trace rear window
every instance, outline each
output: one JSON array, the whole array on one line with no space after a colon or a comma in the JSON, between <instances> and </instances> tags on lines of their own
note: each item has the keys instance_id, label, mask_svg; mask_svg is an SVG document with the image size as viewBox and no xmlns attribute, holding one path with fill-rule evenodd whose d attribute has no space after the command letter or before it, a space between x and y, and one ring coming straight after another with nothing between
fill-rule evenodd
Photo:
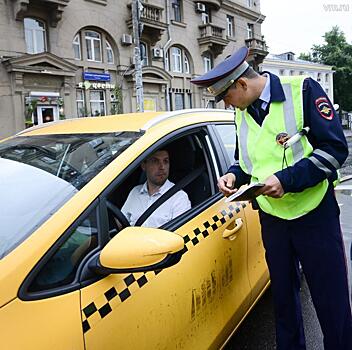
<instances>
[{"instance_id":1,"label":"rear window","mask_svg":"<svg viewBox=\"0 0 352 350\"><path fill-rule=\"evenodd\" d=\"M43 136L19 136L0 143L0 220L1 224L0 231L0 260L18 245L22 242L51 216L79 190L120 154L140 137L142 133L134 132L121 132L105 134L53 135Z\"/></svg>"}]
</instances>

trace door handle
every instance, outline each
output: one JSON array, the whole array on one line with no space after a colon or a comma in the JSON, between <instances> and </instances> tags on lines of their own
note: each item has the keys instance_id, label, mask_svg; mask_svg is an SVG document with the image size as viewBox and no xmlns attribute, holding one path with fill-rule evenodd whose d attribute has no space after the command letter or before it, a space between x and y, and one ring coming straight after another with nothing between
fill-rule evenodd
<instances>
[{"instance_id":1,"label":"door handle","mask_svg":"<svg viewBox=\"0 0 352 350\"><path fill-rule=\"evenodd\" d=\"M222 236L224 237L222 238L230 238L228 239L233 240L237 237L236 232L238 232L243 226L243 221L241 218L237 218L235 221L235 227L231 229L225 229Z\"/></svg>"}]
</instances>

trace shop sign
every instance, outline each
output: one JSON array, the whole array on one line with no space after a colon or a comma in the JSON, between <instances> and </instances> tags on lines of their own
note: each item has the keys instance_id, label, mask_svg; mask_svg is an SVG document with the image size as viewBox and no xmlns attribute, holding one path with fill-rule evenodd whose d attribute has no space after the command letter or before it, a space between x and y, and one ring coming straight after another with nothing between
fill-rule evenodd
<instances>
[{"instance_id":1,"label":"shop sign","mask_svg":"<svg viewBox=\"0 0 352 350\"><path fill-rule=\"evenodd\" d=\"M77 86L78 88L87 90L92 89L115 89L116 85L117 84L105 83L92 83L88 81L84 81L77 84Z\"/></svg>"},{"instance_id":2,"label":"shop sign","mask_svg":"<svg viewBox=\"0 0 352 350\"><path fill-rule=\"evenodd\" d=\"M83 78L84 80L95 81L110 81L111 79L111 78L110 74L106 73L101 73L87 72L83 72Z\"/></svg>"}]
</instances>

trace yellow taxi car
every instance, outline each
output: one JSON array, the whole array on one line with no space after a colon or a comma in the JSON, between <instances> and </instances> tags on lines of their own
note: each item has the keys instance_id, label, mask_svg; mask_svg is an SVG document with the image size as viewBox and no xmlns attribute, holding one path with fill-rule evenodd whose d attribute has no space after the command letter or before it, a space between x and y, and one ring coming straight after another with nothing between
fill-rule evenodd
<instances>
[{"instance_id":1,"label":"yellow taxi car","mask_svg":"<svg viewBox=\"0 0 352 350\"><path fill-rule=\"evenodd\" d=\"M258 216L248 202L227 202L217 189L217 178L230 166L235 146L233 112L220 110L185 110L175 112L130 114L106 117L74 119L46 124L26 130L0 143L0 313L1 349L66 349L218 349L222 347L267 287L269 279L261 238ZM143 223L172 192L168 191L142 215L133 228L120 210L131 189L145 181L140 165L147 156L164 147L168 147L171 162L170 179L178 190L185 190L191 202L191 209L158 228L143 227Z\"/></svg>"}]
</instances>

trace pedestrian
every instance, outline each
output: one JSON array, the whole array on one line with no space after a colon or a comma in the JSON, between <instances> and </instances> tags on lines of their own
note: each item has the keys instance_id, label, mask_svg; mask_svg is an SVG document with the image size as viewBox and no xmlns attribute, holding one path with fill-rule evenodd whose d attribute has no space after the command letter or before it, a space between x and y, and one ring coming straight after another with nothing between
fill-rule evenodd
<instances>
[{"instance_id":1,"label":"pedestrian","mask_svg":"<svg viewBox=\"0 0 352 350\"><path fill-rule=\"evenodd\" d=\"M337 177L337 171L347 158L348 148L338 117L329 99L318 83L312 79L302 76L279 77L269 72L258 74L246 63L248 49L243 47L201 77L193 79L193 83L206 88L214 95L217 102L223 100L226 107L231 106L235 108L235 118L237 141L234 164L218 181L218 188L227 196L235 192L241 185L251 182L265 183L252 205L259 210L266 259L270 274L276 324L277 350L291 350L306 349L299 292L300 288L299 262L303 269L324 337L324 350L352 350L352 321L349 297L345 255L339 219L339 207L335 198L333 184Z\"/></svg>"}]
</instances>

